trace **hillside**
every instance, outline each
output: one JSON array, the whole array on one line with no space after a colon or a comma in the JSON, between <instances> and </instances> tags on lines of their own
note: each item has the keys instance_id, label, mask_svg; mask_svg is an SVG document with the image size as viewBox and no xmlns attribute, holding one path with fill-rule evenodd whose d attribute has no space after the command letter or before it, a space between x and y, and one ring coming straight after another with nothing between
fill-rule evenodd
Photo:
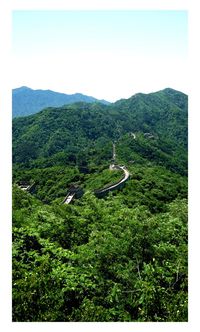
<instances>
[{"instance_id":1,"label":"hillside","mask_svg":"<svg viewBox=\"0 0 200 332\"><path fill-rule=\"evenodd\" d=\"M154 93L136 95L109 105L80 102L60 107L49 107L36 114L13 119L13 321L106 322L183 322L188 320L187 246L187 95L168 88ZM114 162L118 165L125 165L131 176L122 188L111 192L101 198L95 196L95 190L117 182L122 178L122 172L108 167ZM84 194L77 197L69 204L63 204L64 199L71 188L77 186ZM31 192L24 191L18 186L24 182L33 185ZM116 155L113 161L114 146Z\"/></svg>"},{"instance_id":2,"label":"hillside","mask_svg":"<svg viewBox=\"0 0 200 332\"><path fill-rule=\"evenodd\" d=\"M36 113L40 111L44 108L51 106L57 107L66 104L70 104L76 102L86 102L90 103L97 102L108 104L109 103L103 100L99 100L93 97L87 96L79 93L71 94L67 94L56 92L49 90L34 90L27 87L21 87L19 88L13 89L12 94L12 101L13 117L17 117L26 116Z\"/></svg>"},{"instance_id":3,"label":"hillside","mask_svg":"<svg viewBox=\"0 0 200 332\"><path fill-rule=\"evenodd\" d=\"M160 159L165 158L165 154L174 159L174 167L176 167L176 160L184 173L187 168L186 152L187 150L187 96L181 93L171 90L171 95L165 90L160 92L146 95L142 94L134 96L129 99L120 101L108 106L99 104L77 103L59 108L49 108L35 115L23 118L14 119L13 124L13 162L29 163L39 158L53 158L54 160L62 158L65 162L73 165L81 163L86 164L91 162L98 164L101 158L106 159L110 157L112 140L123 140L123 136L134 132L138 132L138 140L133 140L127 139L125 145L136 144L133 153L137 151L144 156L141 145L148 145L148 150L155 150L153 153L157 155L161 152ZM152 133L154 140L144 139L146 133ZM175 103L174 99L176 94L179 94ZM177 157L182 153L182 158Z\"/></svg>"}]
</instances>

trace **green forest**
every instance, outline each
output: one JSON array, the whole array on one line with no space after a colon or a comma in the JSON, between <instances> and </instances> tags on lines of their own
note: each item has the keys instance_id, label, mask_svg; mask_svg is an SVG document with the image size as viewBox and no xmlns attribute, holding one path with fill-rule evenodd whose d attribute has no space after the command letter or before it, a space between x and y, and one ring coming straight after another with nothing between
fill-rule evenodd
<instances>
[{"instance_id":1,"label":"green forest","mask_svg":"<svg viewBox=\"0 0 200 332\"><path fill-rule=\"evenodd\" d=\"M183 322L188 320L188 248L187 199L188 189L187 166L187 108L187 95L169 88L158 92L149 94L138 94L128 99L123 99L108 105L97 103L76 103L59 107L49 107L32 116L13 118L13 286L12 290L13 304L13 321L20 322ZM122 171L108 169L112 163L126 166L130 174L129 178L120 190L113 190L102 198L96 197L94 191L117 182L122 178ZM62 204L72 185L82 189L81 197L75 197L70 204ZM28 192L19 187L23 183L31 184L31 188ZM116 147L116 157L113 161L113 142Z\"/></svg>"}]
</instances>

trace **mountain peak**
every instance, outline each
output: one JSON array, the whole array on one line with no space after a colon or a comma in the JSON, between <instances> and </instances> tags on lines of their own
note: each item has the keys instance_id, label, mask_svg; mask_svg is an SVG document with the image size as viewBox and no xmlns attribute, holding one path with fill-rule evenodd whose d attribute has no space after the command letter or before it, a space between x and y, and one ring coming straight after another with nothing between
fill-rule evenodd
<instances>
[{"instance_id":1,"label":"mountain peak","mask_svg":"<svg viewBox=\"0 0 200 332\"><path fill-rule=\"evenodd\" d=\"M183 94L184 94L184 93L178 90L168 87L158 92L163 92L169 95L170 95L181 94L179 93Z\"/></svg>"},{"instance_id":2,"label":"mountain peak","mask_svg":"<svg viewBox=\"0 0 200 332\"><path fill-rule=\"evenodd\" d=\"M21 87L13 89L13 93L23 92L30 91L34 91L32 89L26 86L21 86Z\"/></svg>"},{"instance_id":3,"label":"mountain peak","mask_svg":"<svg viewBox=\"0 0 200 332\"><path fill-rule=\"evenodd\" d=\"M38 112L45 108L50 107L60 107L64 105L71 104L78 102L85 102L89 103L98 102L105 104L109 104L109 102L103 101L90 96L85 95L81 93L70 94L66 94L49 90L44 90L38 89L36 90L23 86L12 90L13 100L13 105L12 103L13 111L13 117L24 116L30 115Z\"/></svg>"}]
</instances>

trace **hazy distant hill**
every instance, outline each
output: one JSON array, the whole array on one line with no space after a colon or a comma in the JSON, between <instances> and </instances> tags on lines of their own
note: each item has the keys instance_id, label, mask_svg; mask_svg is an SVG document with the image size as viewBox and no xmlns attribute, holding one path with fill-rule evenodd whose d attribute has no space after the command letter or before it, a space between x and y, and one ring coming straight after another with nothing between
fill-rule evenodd
<instances>
[{"instance_id":1,"label":"hazy distant hill","mask_svg":"<svg viewBox=\"0 0 200 332\"><path fill-rule=\"evenodd\" d=\"M164 90L148 94L139 93L128 99L109 104L79 102L59 107L49 107L36 114L13 119L13 241L13 279L13 322L37 322L41 321L64 322L173 322L188 322L188 284L187 183L187 95L169 88ZM122 190L114 190L100 199L94 194L95 190L112 185L121 179L123 173L108 168L113 159L113 142L115 142L115 163L126 167L131 175ZM83 193L82 197L74 196L70 204L63 204L66 197L76 190ZM30 193L19 187L24 183L32 185Z\"/></svg>"},{"instance_id":2,"label":"hazy distant hill","mask_svg":"<svg viewBox=\"0 0 200 332\"><path fill-rule=\"evenodd\" d=\"M79 154L83 160L83 156L85 153L85 163L91 159L95 150L102 150L96 155L100 156L107 143L115 140L122 139L124 135L132 132L143 133L150 133L159 139L147 145L148 141L140 141L140 136L133 142L126 139L122 153L124 156L125 146L131 144L130 151L138 152L144 157L151 160L158 159L160 163L169 164L166 160L166 153L173 157L173 162L170 161L170 168L178 169L184 172L186 162L187 140L187 95L172 89L166 89L155 93L145 94L139 93L126 100L121 100L109 105L105 105L98 103L85 103L81 102L56 108L51 107L29 117L18 118L13 121L13 162L21 162L41 158L51 157L61 152L65 154L65 164L67 160L76 160ZM127 152L125 157L131 160L136 158L130 157L131 153ZM155 157L159 154L159 158ZM178 168L174 166L178 164Z\"/></svg>"},{"instance_id":3,"label":"hazy distant hill","mask_svg":"<svg viewBox=\"0 0 200 332\"><path fill-rule=\"evenodd\" d=\"M44 108L51 106L53 107L57 107L61 106L65 104L70 104L76 102L88 102L86 103L100 102L104 104L108 104L110 103L104 100L99 100L93 97L84 95L80 93L71 94L67 94L56 92L49 90L34 90L24 86L19 88L13 89L12 94L12 103L13 117L25 116L30 115L36 113L40 111Z\"/></svg>"}]
</instances>

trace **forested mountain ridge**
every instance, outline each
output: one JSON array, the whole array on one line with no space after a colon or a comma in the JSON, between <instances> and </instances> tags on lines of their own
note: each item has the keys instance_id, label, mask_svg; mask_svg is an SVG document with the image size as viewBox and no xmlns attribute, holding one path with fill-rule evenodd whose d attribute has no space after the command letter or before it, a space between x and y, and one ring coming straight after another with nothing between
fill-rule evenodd
<instances>
[{"instance_id":1,"label":"forested mountain ridge","mask_svg":"<svg viewBox=\"0 0 200 332\"><path fill-rule=\"evenodd\" d=\"M84 95L80 93L71 94L67 94L56 92L49 90L40 90L42 89L34 90L25 86L19 88L13 89L12 94L12 101L13 117L27 116L38 112L42 109L46 107L52 106L56 107L81 101L90 103L99 101L103 103L108 104L108 102L104 100L99 100L93 97Z\"/></svg>"},{"instance_id":2,"label":"forested mountain ridge","mask_svg":"<svg viewBox=\"0 0 200 332\"><path fill-rule=\"evenodd\" d=\"M138 94L126 100L122 100L110 105L78 103L57 108L50 107L34 115L13 119L13 311L13 321L122 321L146 322L151 321L165 322L174 321L187 321L187 96L172 89L166 89L152 94ZM127 166L131 176L122 190L113 192L101 199L95 198L94 191L109 183L116 182L121 176L120 172L109 170L109 165L112 161L112 142L116 145L116 163ZM69 189L74 183L84 190L84 195L69 205L61 204ZM34 184L32 194L22 191L18 185L22 181Z\"/></svg>"},{"instance_id":3,"label":"forested mountain ridge","mask_svg":"<svg viewBox=\"0 0 200 332\"><path fill-rule=\"evenodd\" d=\"M141 94L134 96L129 99L120 101L108 106L99 104L76 103L72 105L67 105L60 108L52 108L46 109L35 115L27 117L14 119L13 124L13 162L28 163L39 158L47 158L62 159L69 163L76 164L83 163L87 164L91 161L99 160L99 156L105 159L110 156L111 150L111 141L121 139L127 134L133 132L139 133L138 139L129 144L141 145L149 145L148 149L155 149L154 155L160 150L168 154L175 159L182 153L182 159L180 158L179 163L183 169L187 169L187 163L186 158L187 152L187 96L170 89L170 95L165 90L160 92L146 95ZM143 140L144 134L150 132L154 137L155 141ZM102 148L102 152L94 152ZM178 102L181 107L177 106ZM131 140L129 139L126 144Z\"/></svg>"},{"instance_id":4,"label":"forested mountain ridge","mask_svg":"<svg viewBox=\"0 0 200 332\"><path fill-rule=\"evenodd\" d=\"M119 111L121 109L130 114L134 119L137 127L138 125L142 131L156 131L156 133L171 139L178 139L179 142L187 145L187 121L188 99L187 95L178 91L168 88L163 90L156 92L148 94L144 94L140 93L133 96L129 99L125 100L120 100L116 103L116 107Z\"/></svg>"}]
</instances>

